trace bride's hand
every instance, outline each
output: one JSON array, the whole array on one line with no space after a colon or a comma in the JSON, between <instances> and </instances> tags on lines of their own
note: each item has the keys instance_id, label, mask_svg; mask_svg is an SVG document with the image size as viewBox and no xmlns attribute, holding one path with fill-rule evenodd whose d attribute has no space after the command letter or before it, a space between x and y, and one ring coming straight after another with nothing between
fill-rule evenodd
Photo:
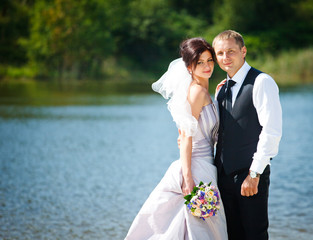
<instances>
[{"instance_id":1,"label":"bride's hand","mask_svg":"<svg viewBox=\"0 0 313 240\"><path fill-rule=\"evenodd\" d=\"M183 176L182 189L182 191L184 195L186 195L190 194L195 186L195 184L192 178L193 177L188 178L184 178Z\"/></svg>"}]
</instances>

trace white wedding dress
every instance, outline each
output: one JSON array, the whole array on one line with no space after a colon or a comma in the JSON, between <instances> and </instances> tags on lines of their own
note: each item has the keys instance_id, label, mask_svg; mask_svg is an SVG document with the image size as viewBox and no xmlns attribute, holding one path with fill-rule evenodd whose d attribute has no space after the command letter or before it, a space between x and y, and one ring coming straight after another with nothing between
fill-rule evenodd
<instances>
[{"instance_id":1,"label":"white wedding dress","mask_svg":"<svg viewBox=\"0 0 313 240\"><path fill-rule=\"evenodd\" d=\"M182 180L181 162L178 160L173 162L160 182L149 196L134 220L125 239L126 240L145 240L149 239L166 240L227 240L226 222L223 205L221 207L216 216L203 220L190 214L185 204L185 200L181 190ZM216 168L213 164L214 144L216 140L219 123L218 111L216 101L215 103L204 106L200 114L197 130L193 140L192 159L191 164L193 179L197 186L201 180L205 183L213 182L211 183L217 187L217 173Z\"/></svg>"}]
</instances>

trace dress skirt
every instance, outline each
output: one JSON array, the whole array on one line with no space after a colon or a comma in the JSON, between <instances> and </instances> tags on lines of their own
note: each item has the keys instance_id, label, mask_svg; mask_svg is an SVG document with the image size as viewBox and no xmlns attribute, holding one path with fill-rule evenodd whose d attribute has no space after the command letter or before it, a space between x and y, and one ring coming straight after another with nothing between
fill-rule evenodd
<instances>
[{"instance_id":1,"label":"dress skirt","mask_svg":"<svg viewBox=\"0 0 313 240\"><path fill-rule=\"evenodd\" d=\"M187 207L184 203L185 201L181 188L182 182L182 173L180 159L171 164L161 181L152 192L142 207L131 226L125 240L187 240L227 240L226 221L222 202L221 207L216 216L212 216L203 220L190 214ZM191 168L195 184L198 185L200 181L207 183L212 182L213 185L217 186L217 177L216 168L212 163L214 158L210 157L202 158L192 158L192 163Z\"/></svg>"}]
</instances>

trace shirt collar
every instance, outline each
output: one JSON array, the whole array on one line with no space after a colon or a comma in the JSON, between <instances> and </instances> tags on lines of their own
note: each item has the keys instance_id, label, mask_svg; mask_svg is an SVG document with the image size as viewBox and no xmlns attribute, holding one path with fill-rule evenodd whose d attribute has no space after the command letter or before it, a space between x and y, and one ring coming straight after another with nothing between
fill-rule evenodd
<instances>
[{"instance_id":1,"label":"shirt collar","mask_svg":"<svg viewBox=\"0 0 313 240\"><path fill-rule=\"evenodd\" d=\"M242 83L251 67L245 60L245 63L243 65L232 78L229 77L227 73L227 80L231 79L236 82L237 83Z\"/></svg>"}]
</instances>

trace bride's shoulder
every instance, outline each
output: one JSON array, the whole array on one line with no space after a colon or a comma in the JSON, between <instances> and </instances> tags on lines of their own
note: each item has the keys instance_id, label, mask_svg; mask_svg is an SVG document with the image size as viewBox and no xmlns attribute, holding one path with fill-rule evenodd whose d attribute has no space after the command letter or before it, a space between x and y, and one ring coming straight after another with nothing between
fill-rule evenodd
<instances>
[{"instance_id":1,"label":"bride's shoulder","mask_svg":"<svg viewBox=\"0 0 313 240\"><path fill-rule=\"evenodd\" d=\"M197 84L192 84L189 89L189 97L192 99L204 99L206 95L206 91L207 92L205 88Z\"/></svg>"},{"instance_id":2,"label":"bride's shoulder","mask_svg":"<svg viewBox=\"0 0 313 240\"><path fill-rule=\"evenodd\" d=\"M189 89L189 93L195 95L201 95L206 93L208 91L205 88L198 84L192 84Z\"/></svg>"}]
</instances>

